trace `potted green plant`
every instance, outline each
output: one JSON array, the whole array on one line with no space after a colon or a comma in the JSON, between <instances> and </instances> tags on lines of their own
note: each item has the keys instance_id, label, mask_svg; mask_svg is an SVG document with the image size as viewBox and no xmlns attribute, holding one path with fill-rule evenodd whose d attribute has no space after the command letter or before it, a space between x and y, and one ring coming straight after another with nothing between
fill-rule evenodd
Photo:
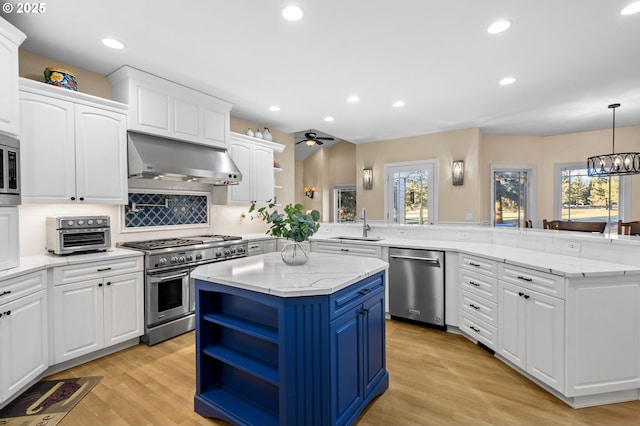
<instances>
[{"instance_id":1,"label":"potted green plant","mask_svg":"<svg viewBox=\"0 0 640 426\"><path fill-rule=\"evenodd\" d=\"M284 213L280 213L275 209L276 205L271 202L266 206L257 208L255 202L250 205L249 213L256 212L261 219L270 224L270 229L265 233L277 237L285 238L289 241L282 250L281 255L284 262L291 265L300 265L306 263L308 259L308 255L303 247L300 243L308 240L311 236L317 232L320 226L319 222L320 214L316 209L308 213L303 213L303 204L287 204L284 208Z\"/></svg>"}]
</instances>

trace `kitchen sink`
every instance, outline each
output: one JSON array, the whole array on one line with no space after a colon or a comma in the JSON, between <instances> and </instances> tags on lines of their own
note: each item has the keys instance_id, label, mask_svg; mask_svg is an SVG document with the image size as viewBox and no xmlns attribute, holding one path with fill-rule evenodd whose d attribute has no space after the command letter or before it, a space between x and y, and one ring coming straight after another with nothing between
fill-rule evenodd
<instances>
[{"instance_id":1,"label":"kitchen sink","mask_svg":"<svg viewBox=\"0 0 640 426\"><path fill-rule=\"evenodd\" d=\"M359 241L379 241L383 239L383 237L368 237L348 236L336 236L334 237L330 237L330 239L346 240Z\"/></svg>"}]
</instances>

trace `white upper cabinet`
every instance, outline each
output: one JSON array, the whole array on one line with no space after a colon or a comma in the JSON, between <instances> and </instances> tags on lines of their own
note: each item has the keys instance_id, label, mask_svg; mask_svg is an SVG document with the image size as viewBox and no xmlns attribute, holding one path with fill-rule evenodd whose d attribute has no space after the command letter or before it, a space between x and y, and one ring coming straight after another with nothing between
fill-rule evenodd
<instances>
[{"instance_id":1,"label":"white upper cabinet","mask_svg":"<svg viewBox=\"0 0 640 426\"><path fill-rule=\"evenodd\" d=\"M22 120L21 132L22 180L22 202L27 203L60 203L127 204L126 121L126 106L113 102L28 80L21 79L20 101Z\"/></svg>"},{"instance_id":2,"label":"white upper cabinet","mask_svg":"<svg viewBox=\"0 0 640 426\"><path fill-rule=\"evenodd\" d=\"M2 88L0 92L0 132L15 136L19 136L20 124L20 120L18 94L19 80L18 75L18 49L21 43L25 40L26 36L1 17L0 18L0 80L2 83Z\"/></svg>"},{"instance_id":3,"label":"white upper cabinet","mask_svg":"<svg viewBox=\"0 0 640 426\"><path fill-rule=\"evenodd\" d=\"M242 181L237 185L230 185L228 192L228 203L247 204L252 202L263 203L274 199L274 152L280 152L284 151L284 145L258 139L236 133L231 133L229 148L229 154L243 175Z\"/></svg>"},{"instance_id":4,"label":"white upper cabinet","mask_svg":"<svg viewBox=\"0 0 640 426\"><path fill-rule=\"evenodd\" d=\"M124 66L108 76L112 86L114 100L129 104L128 129L135 131L226 149L228 140L231 104L206 94L128 66Z\"/></svg>"}]
</instances>

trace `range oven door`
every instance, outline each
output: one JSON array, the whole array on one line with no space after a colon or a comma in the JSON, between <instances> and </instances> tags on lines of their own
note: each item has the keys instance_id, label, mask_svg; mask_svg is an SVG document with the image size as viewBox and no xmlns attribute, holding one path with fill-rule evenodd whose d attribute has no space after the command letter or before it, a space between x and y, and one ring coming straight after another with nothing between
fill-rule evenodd
<instances>
[{"instance_id":1,"label":"range oven door","mask_svg":"<svg viewBox=\"0 0 640 426\"><path fill-rule=\"evenodd\" d=\"M182 317L192 311L190 300L191 296L189 273L189 269L182 269L154 274L148 274L146 278L146 293L145 302L146 322L148 327Z\"/></svg>"}]
</instances>

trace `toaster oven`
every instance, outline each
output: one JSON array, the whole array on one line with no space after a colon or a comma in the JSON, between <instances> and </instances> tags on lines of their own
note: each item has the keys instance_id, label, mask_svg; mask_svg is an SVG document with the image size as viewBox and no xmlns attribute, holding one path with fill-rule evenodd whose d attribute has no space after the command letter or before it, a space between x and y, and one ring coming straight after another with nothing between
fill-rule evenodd
<instances>
[{"instance_id":1,"label":"toaster oven","mask_svg":"<svg viewBox=\"0 0 640 426\"><path fill-rule=\"evenodd\" d=\"M92 251L103 251L111 248L111 237L110 220L109 216L58 216L56 217L47 217L46 222L46 245L47 251L59 255L64 255Z\"/></svg>"}]
</instances>

